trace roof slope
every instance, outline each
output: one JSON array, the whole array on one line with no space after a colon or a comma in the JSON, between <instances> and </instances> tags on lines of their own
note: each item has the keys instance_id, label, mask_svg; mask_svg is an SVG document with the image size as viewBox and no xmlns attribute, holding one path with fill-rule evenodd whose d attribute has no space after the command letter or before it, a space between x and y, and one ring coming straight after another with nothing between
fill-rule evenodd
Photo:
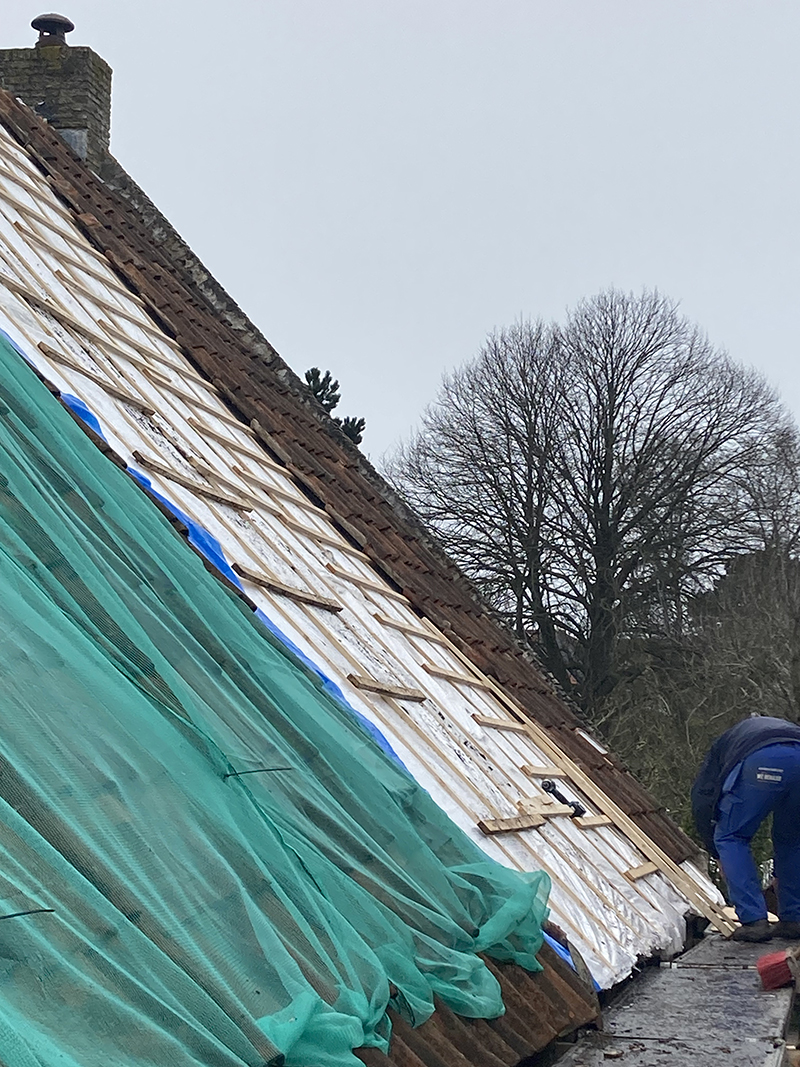
<instances>
[{"instance_id":1,"label":"roof slope","mask_svg":"<svg viewBox=\"0 0 800 1067\"><path fill-rule=\"evenodd\" d=\"M486 859L309 671L206 572L140 490L93 447L5 340L0 337L0 635L5 715L2 742L3 917L31 913L0 926L4 1014L16 1030L15 1049L2 1048L4 1064L75 1062L87 1067L127 1061L156 1065L288 1063L343 1066L362 1044L367 1062L387 1062L386 1007L391 998L401 1045L444 1050L446 1062L459 1062L456 1048L474 1049L480 1062L515 1063L561 1031L594 1016L592 998L552 955L540 982L512 962L536 969L547 876L512 872ZM497 1016L503 991L509 1011L499 1022L465 1024L452 1015ZM434 993L442 1003L425 1036L410 1032L434 1010ZM524 1000L549 1010L538 1018L517 1015ZM478 950L510 962L499 969Z\"/></svg>"},{"instance_id":2,"label":"roof slope","mask_svg":"<svg viewBox=\"0 0 800 1067\"><path fill-rule=\"evenodd\" d=\"M671 822L613 757L581 732L579 722L547 678L480 602L473 588L377 474L309 398L299 380L211 278L161 216L111 160L102 183L77 160L58 137L29 110L6 94L0 94L0 120L40 165L90 241L104 252L119 274L140 297L154 319L174 338L197 370L210 380L235 414L248 424L254 421L256 439L283 462L310 499L320 504L346 537L370 559L376 570L409 599L418 614L430 620L470 657L471 661L515 698L526 715L548 730L556 743L677 863L696 854L695 845Z\"/></svg>"},{"instance_id":3,"label":"roof slope","mask_svg":"<svg viewBox=\"0 0 800 1067\"><path fill-rule=\"evenodd\" d=\"M103 430L125 465L157 490L166 506L193 530L194 543L224 579L295 643L345 700L382 731L420 783L484 852L522 871L546 870L555 883L550 905L604 987L627 975L639 956L680 946L688 901L718 922L713 887L696 871L678 869L553 741L551 736L529 720L520 725L516 704L440 631L413 611L409 601L368 566L369 558L339 533L327 514L300 491L288 468L257 447L258 433L230 413L214 384L192 369L182 349L148 313L148 305L113 272L108 257L87 240L28 154L0 129L0 318L27 356L60 390L79 395L92 410L92 425ZM541 789L546 777L560 778L560 789L588 810L585 820Z\"/></svg>"}]
</instances>

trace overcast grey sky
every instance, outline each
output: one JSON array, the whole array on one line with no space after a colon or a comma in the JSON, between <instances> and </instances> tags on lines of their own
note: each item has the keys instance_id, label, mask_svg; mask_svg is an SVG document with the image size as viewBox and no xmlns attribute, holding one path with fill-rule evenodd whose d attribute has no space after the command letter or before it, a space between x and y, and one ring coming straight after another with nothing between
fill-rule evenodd
<instances>
[{"instance_id":1,"label":"overcast grey sky","mask_svg":"<svg viewBox=\"0 0 800 1067\"><path fill-rule=\"evenodd\" d=\"M662 289L737 360L759 366L800 416L798 349L798 135L800 2L764 0L287 0L57 0L57 8L77 24L69 42L94 47L115 69L111 149L295 370L329 367L342 384L340 412L368 418L363 449L375 459L415 424L444 372L474 355L488 331L523 317L561 318L566 307L606 286ZM27 25L41 10L13 0L14 18L4 18L2 47L30 46L37 35Z\"/></svg>"}]
</instances>

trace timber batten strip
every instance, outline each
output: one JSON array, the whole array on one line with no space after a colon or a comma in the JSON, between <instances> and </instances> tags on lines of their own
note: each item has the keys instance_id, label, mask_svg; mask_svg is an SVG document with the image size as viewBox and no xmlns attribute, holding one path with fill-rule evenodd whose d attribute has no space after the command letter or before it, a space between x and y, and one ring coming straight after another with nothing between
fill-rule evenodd
<instances>
[{"instance_id":1,"label":"timber batten strip","mask_svg":"<svg viewBox=\"0 0 800 1067\"><path fill-rule=\"evenodd\" d=\"M224 403L211 383L203 383L205 394L211 399L217 400L217 406L183 389L173 380L164 378L163 388L179 398L187 407L196 411L202 411L221 421L233 425L236 429L243 428L240 420L234 415L229 412ZM119 333L112 326L101 321L100 324L114 334Z\"/></svg>"},{"instance_id":2,"label":"timber batten strip","mask_svg":"<svg viewBox=\"0 0 800 1067\"><path fill-rule=\"evenodd\" d=\"M386 627L397 630L407 636L414 637L434 643L441 644L445 643L439 632L432 629L428 631L422 628L386 616L379 612L374 612L373 617L378 623Z\"/></svg>"},{"instance_id":3,"label":"timber batten strip","mask_svg":"<svg viewBox=\"0 0 800 1067\"><path fill-rule=\"evenodd\" d=\"M591 815L574 819L575 823L585 829L596 828L606 826L613 825L613 821L608 815Z\"/></svg>"},{"instance_id":4,"label":"timber batten strip","mask_svg":"<svg viewBox=\"0 0 800 1067\"><path fill-rule=\"evenodd\" d=\"M465 685L484 690L489 690L487 684L480 678L459 673L435 666L424 661L421 666L424 671L433 677L442 679L457 685Z\"/></svg>"},{"instance_id":5,"label":"timber batten strip","mask_svg":"<svg viewBox=\"0 0 800 1067\"><path fill-rule=\"evenodd\" d=\"M363 554L358 549L354 549L340 538L325 533L294 519L276 505L272 504L272 514L280 516L285 525L315 542L359 559L363 558ZM320 521L328 522L326 516L320 512L319 517ZM309 504L310 508L314 506Z\"/></svg>"},{"instance_id":6,"label":"timber batten strip","mask_svg":"<svg viewBox=\"0 0 800 1067\"><path fill-rule=\"evenodd\" d=\"M566 771L554 765L550 766L523 764L520 769L523 773L529 777L533 778L552 779L567 779L569 776Z\"/></svg>"},{"instance_id":7,"label":"timber batten strip","mask_svg":"<svg viewBox=\"0 0 800 1067\"><path fill-rule=\"evenodd\" d=\"M324 516L324 512L297 491L292 492L281 487L270 483L242 467L234 463L231 468L234 473L252 483L254 487L261 490L271 497L276 497L289 503L303 510L311 512L316 516ZM285 468L281 468L279 473L286 478L288 473Z\"/></svg>"},{"instance_id":8,"label":"timber batten strip","mask_svg":"<svg viewBox=\"0 0 800 1067\"><path fill-rule=\"evenodd\" d=\"M133 453L133 458L143 466L171 481L218 503L222 503L239 511L250 512L257 506L257 502L234 498L218 491L211 487L203 485L175 471L171 468L136 449Z\"/></svg>"},{"instance_id":9,"label":"timber batten strip","mask_svg":"<svg viewBox=\"0 0 800 1067\"><path fill-rule=\"evenodd\" d=\"M551 804L547 804L543 802L524 799L518 802L518 807L521 813L525 815L529 815L545 819L556 816L570 816L574 815L574 809L569 805L557 803Z\"/></svg>"},{"instance_id":10,"label":"timber batten strip","mask_svg":"<svg viewBox=\"0 0 800 1067\"><path fill-rule=\"evenodd\" d=\"M167 376L161 374L147 362L136 358L128 349L141 354L145 351L140 345L123 335L125 347L121 347L107 336L96 331L90 326L80 322L58 303L55 296L44 297L36 293L13 276L0 272L0 283L20 297L51 316L63 327L94 345L102 351L113 353L117 358L126 360L164 387L169 387L170 382ZM174 366L147 349L147 357L168 366L174 371ZM198 382L207 385L204 380L197 378Z\"/></svg>"},{"instance_id":11,"label":"timber batten strip","mask_svg":"<svg viewBox=\"0 0 800 1067\"><path fill-rule=\"evenodd\" d=\"M20 214L55 233L68 243L74 240L74 236L68 227L63 228L51 218L36 207L32 207L17 198L6 188L4 192L4 201L9 204ZM69 225L72 220L67 219L65 210L60 208L59 213ZM13 223L9 217L9 222Z\"/></svg>"},{"instance_id":12,"label":"timber batten strip","mask_svg":"<svg viewBox=\"0 0 800 1067\"><path fill-rule=\"evenodd\" d=\"M472 717L475 722L484 727L501 730L505 730L524 734L528 732L526 725L516 720L506 719L494 719L478 713L473 713Z\"/></svg>"},{"instance_id":13,"label":"timber batten strip","mask_svg":"<svg viewBox=\"0 0 800 1067\"><path fill-rule=\"evenodd\" d=\"M656 872L660 869L654 861L649 861L635 868L631 868L623 872L625 877L631 881L635 881L648 875Z\"/></svg>"},{"instance_id":14,"label":"timber batten strip","mask_svg":"<svg viewBox=\"0 0 800 1067\"><path fill-rule=\"evenodd\" d=\"M101 375L78 363L45 342L39 342L37 347L46 357L93 382L102 388L111 396L139 410L149 417L155 414L155 410L144 402L121 388Z\"/></svg>"},{"instance_id":15,"label":"timber batten strip","mask_svg":"<svg viewBox=\"0 0 800 1067\"><path fill-rule=\"evenodd\" d=\"M426 694L416 689L389 684L367 676L352 673L347 675L347 679L357 688L400 699L415 702L421 702L428 699Z\"/></svg>"},{"instance_id":16,"label":"timber batten strip","mask_svg":"<svg viewBox=\"0 0 800 1067\"><path fill-rule=\"evenodd\" d=\"M532 814L527 814L513 817L477 821L477 827L488 836L503 833L514 832L541 827L546 821L543 817Z\"/></svg>"},{"instance_id":17,"label":"timber batten strip","mask_svg":"<svg viewBox=\"0 0 800 1067\"><path fill-rule=\"evenodd\" d=\"M241 577L275 594L334 613L342 610L342 606L335 601L294 587L288 586L270 576L250 571L238 563L234 563L232 569Z\"/></svg>"},{"instance_id":18,"label":"timber batten strip","mask_svg":"<svg viewBox=\"0 0 800 1067\"><path fill-rule=\"evenodd\" d=\"M388 584L384 585L360 575L355 575L331 563L327 563L325 568L337 577L363 589L383 595L388 598L397 600L408 605L408 601L405 595L392 589Z\"/></svg>"},{"instance_id":19,"label":"timber batten strip","mask_svg":"<svg viewBox=\"0 0 800 1067\"><path fill-rule=\"evenodd\" d=\"M32 229L23 225L18 220L13 223L15 229L28 241L32 241L48 253L52 258L69 267L87 274L144 310L146 306L136 293L122 285L110 270L106 273L92 265L83 262L62 248L56 249L49 245L46 240ZM92 258L98 258L95 251Z\"/></svg>"},{"instance_id":20,"label":"timber batten strip","mask_svg":"<svg viewBox=\"0 0 800 1067\"><path fill-rule=\"evenodd\" d=\"M129 324L145 333L153 333L149 317L146 324L142 322L140 317L114 304L95 292L80 279L57 266L53 271L53 275L74 298L73 290L77 291L83 298L89 300L106 314L115 315L126 320ZM147 314L140 301L143 316ZM158 340L162 339L159 334Z\"/></svg>"}]
</instances>

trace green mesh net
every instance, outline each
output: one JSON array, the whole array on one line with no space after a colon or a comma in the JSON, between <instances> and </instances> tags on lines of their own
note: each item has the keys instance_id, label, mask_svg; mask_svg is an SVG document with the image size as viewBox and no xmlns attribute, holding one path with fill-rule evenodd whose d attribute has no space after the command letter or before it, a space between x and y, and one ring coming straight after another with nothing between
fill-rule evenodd
<instances>
[{"instance_id":1,"label":"green mesh net","mask_svg":"<svg viewBox=\"0 0 800 1067\"><path fill-rule=\"evenodd\" d=\"M364 729L237 599L212 577L132 480L103 457L4 339L0 340L0 666L4 713L0 742L0 916L39 908L53 910L0 920L0 1059L5 1067L74 1067L298 1064L354 1065L353 1047L387 1047L389 1002L416 1026L432 1013L434 995L462 1016L493 1017L504 1011L498 984L477 955L478 951L536 970L549 884L546 874L517 874L487 859Z\"/></svg>"}]
</instances>

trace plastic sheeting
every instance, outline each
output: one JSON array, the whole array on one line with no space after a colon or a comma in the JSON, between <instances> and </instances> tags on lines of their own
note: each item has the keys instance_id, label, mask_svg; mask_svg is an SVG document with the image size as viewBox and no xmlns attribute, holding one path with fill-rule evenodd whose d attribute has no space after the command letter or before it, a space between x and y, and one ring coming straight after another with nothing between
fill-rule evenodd
<instances>
[{"instance_id":1,"label":"plastic sheeting","mask_svg":"<svg viewBox=\"0 0 800 1067\"><path fill-rule=\"evenodd\" d=\"M489 1018L503 1011L497 982L475 953L483 951L536 970L549 883L546 875L513 873L486 858L325 690L322 681L279 645L238 600L224 591L123 473L104 460L6 343L0 339L0 660L5 713L0 742L0 914L47 907L53 911L0 921L0 1044L7 1067L54 1064L87 1067L129 1062L146 1065L245 1064L356 1064L349 1050L366 1044L386 1048L390 982L395 1007L417 1025L432 1012L434 993L459 1014Z\"/></svg>"},{"instance_id":2,"label":"plastic sheeting","mask_svg":"<svg viewBox=\"0 0 800 1067\"><path fill-rule=\"evenodd\" d=\"M226 558L219 541L202 526L183 511L172 501L154 489L150 480L135 468L128 466L128 473L177 518L187 527L189 543L210 562L235 586L243 590L240 580ZM385 752L399 762L399 758L385 737L374 725L347 702L340 688L290 640L272 620L259 608L255 613L271 634L307 668L317 675L326 691L342 704L361 724ZM79 409L74 402L76 398L62 394L61 399L85 421L90 427L103 436L99 421L85 404L78 400Z\"/></svg>"}]
</instances>

